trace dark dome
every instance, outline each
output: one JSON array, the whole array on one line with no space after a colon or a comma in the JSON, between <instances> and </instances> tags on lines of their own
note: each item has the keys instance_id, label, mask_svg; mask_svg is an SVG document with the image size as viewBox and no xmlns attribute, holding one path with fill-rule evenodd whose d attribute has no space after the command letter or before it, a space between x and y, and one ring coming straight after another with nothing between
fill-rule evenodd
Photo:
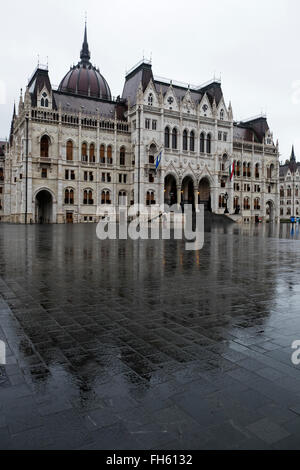
<instances>
[{"instance_id":1,"label":"dark dome","mask_svg":"<svg viewBox=\"0 0 300 470\"><path fill-rule=\"evenodd\" d=\"M111 100L111 92L107 82L97 69L90 63L90 54L87 41L87 30L85 26L85 32L83 45L80 57L81 59L77 66L72 67L60 83L58 91L63 92L103 99L106 100Z\"/></svg>"}]
</instances>

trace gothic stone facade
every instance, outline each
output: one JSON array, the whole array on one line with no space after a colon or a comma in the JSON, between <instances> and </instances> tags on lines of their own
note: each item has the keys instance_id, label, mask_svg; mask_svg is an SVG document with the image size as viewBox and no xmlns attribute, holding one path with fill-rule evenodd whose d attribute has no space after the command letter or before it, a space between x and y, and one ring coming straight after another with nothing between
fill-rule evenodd
<instances>
[{"instance_id":1,"label":"gothic stone facade","mask_svg":"<svg viewBox=\"0 0 300 470\"><path fill-rule=\"evenodd\" d=\"M24 98L21 94L18 110L13 116L9 150L5 164L4 221L23 224L27 213L27 222L38 223L97 222L106 212L109 207L126 203L128 207L139 202L147 207L189 203L196 209L200 203L216 214L224 214L227 194L229 212L244 221L265 220L279 220L279 173L278 144L275 145L265 117L260 117L241 122L234 122L231 104L225 104L220 81L214 80L200 87L188 86L154 77L151 64L144 60L127 73L122 97L112 98L107 81L91 63L86 32L79 63L67 73L57 90L52 87L47 68L39 66L28 83ZM162 150L162 159L159 169L155 172L155 159ZM235 177L230 181L229 168L235 161Z\"/></svg>"},{"instance_id":2,"label":"gothic stone facade","mask_svg":"<svg viewBox=\"0 0 300 470\"><path fill-rule=\"evenodd\" d=\"M300 215L300 163L296 161L295 152L293 147L290 159L288 159L285 164L280 166L280 215L281 219L289 220L292 217L299 217Z\"/></svg>"}]
</instances>

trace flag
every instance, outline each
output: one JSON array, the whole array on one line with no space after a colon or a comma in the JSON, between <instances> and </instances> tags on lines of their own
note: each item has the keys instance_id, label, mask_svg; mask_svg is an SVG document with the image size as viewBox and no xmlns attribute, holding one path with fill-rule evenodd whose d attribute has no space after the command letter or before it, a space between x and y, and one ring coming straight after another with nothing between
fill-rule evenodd
<instances>
[{"instance_id":1,"label":"flag","mask_svg":"<svg viewBox=\"0 0 300 470\"><path fill-rule=\"evenodd\" d=\"M156 171L157 171L161 162L162 158L162 150L159 155L157 157L155 163Z\"/></svg>"},{"instance_id":2,"label":"flag","mask_svg":"<svg viewBox=\"0 0 300 470\"><path fill-rule=\"evenodd\" d=\"M234 176L235 168L235 163L233 162L234 163L230 165L229 170L230 181L232 181Z\"/></svg>"}]
</instances>

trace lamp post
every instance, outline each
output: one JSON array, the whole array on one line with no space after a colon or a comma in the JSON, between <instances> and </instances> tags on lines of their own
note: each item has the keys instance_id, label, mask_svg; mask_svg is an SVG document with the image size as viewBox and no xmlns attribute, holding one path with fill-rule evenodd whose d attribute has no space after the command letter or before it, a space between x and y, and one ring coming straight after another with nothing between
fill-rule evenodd
<instances>
[{"instance_id":1,"label":"lamp post","mask_svg":"<svg viewBox=\"0 0 300 470\"><path fill-rule=\"evenodd\" d=\"M224 196L225 202L225 210L224 214L229 214L228 206L228 202L229 196L227 192L226 193Z\"/></svg>"}]
</instances>

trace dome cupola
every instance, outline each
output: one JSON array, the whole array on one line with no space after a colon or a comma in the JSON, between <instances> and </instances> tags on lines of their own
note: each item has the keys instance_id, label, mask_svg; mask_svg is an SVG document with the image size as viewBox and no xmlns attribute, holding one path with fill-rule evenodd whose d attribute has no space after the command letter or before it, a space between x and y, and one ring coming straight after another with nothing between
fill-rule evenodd
<instances>
[{"instance_id":1,"label":"dome cupola","mask_svg":"<svg viewBox=\"0 0 300 470\"><path fill-rule=\"evenodd\" d=\"M80 56L80 62L75 66L71 67L70 71L65 76L61 82L58 89L59 92L82 96L86 96L98 99L111 100L111 92L107 82L98 69L91 64L90 59L91 58L87 38L87 25L85 25L84 39Z\"/></svg>"}]
</instances>

